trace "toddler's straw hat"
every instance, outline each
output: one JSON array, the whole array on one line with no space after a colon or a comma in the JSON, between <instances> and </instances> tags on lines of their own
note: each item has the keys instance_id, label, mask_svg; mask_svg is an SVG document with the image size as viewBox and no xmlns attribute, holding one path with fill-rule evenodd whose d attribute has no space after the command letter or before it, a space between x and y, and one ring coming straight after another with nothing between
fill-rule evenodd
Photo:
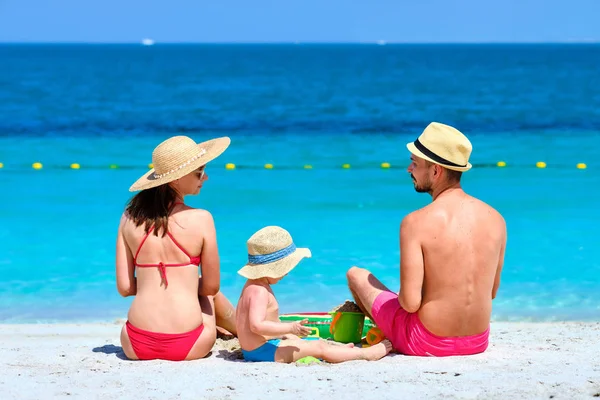
<instances>
[{"instance_id":1,"label":"toddler's straw hat","mask_svg":"<svg viewBox=\"0 0 600 400\"><path fill-rule=\"evenodd\" d=\"M455 171L468 171L472 166L468 161L473 147L467 137L458 130L448 125L432 122L425 129L418 139L413 142L407 144L408 150L413 154L421 158Z\"/></svg>"},{"instance_id":2,"label":"toddler's straw hat","mask_svg":"<svg viewBox=\"0 0 600 400\"><path fill-rule=\"evenodd\" d=\"M251 236L247 241L248 255L248 263L237 272L242 276L249 279L257 279L266 277L275 278L281 278L292 270L302 259L311 257L311 251L307 248L297 248L293 242L292 238L288 231L278 226L268 226L261 229Z\"/></svg>"},{"instance_id":3,"label":"toddler's straw hat","mask_svg":"<svg viewBox=\"0 0 600 400\"><path fill-rule=\"evenodd\" d=\"M192 139L186 136L176 136L168 139L159 144L154 150L152 154L152 163L154 168L137 180L128 190L132 192L147 189L169 183L186 175L216 158L226 150L230 143L229 137L223 137L210 140L198 144Z\"/></svg>"}]
</instances>

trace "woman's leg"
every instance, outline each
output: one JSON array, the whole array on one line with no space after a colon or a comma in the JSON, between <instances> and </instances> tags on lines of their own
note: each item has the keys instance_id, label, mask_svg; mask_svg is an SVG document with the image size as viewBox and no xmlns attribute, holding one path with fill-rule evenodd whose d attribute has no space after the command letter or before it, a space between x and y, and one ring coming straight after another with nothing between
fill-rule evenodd
<instances>
[{"instance_id":1,"label":"woman's leg","mask_svg":"<svg viewBox=\"0 0 600 400\"><path fill-rule=\"evenodd\" d=\"M120 338L122 349L127 358L131 360L137 360L138 358L134 351L129 338L126 326L125 324L122 328Z\"/></svg>"},{"instance_id":2,"label":"woman's leg","mask_svg":"<svg viewBox=\"0 0 600 400\"><path fill-rule=\"evenodd\" d=\"M278 348L275 354L275 361L285 363L291 363L308 356L319 358L331 363L338 363L353 360L365 360L374 361L380 359L389 353L393 349L391 344L387 339L373 346L366 348L339 346L334 345L321 341L291 340L282 340L279 344Z\"/></svg>"},{"instance_id":3,"label":"woman's leg","mask_svg":"<svg viewBox=\"0 0 600 400\"><path fill-rule=\"evenodd\" d=\"M225 296L222 292L218 292L214 297L214 302L216 318L216 326L222 328L229 332L233 335L237 337L236 320L236 309L232 304Z\"/></svg>"},{"instance_id":4,"label":"woman's leg","mask_svg":"<svg viewBox=\"0 0 600 400\"><path fill-rule=\"evenodd\" d=\"M225 296L222 292L219 292L213 297L216 320L216 325L222 333L229 333L237 337L236 320L236 309L232 304ZM199 291L202 286L202 277L199 277Z\"/></svg>"},{"instance_id":5,"label":"woman's leg","mask_svg":"<svg viewBox=\"0 0 600 400\"><path fill-rule=\"evenodd\" d=\"M203 322L204 329L187 355L186 360L191 360L203 358L210 352L216 341L216 321L214 309L214 301L212 296L200 296L199 300L202 312Z\"/></svg>"}]
</instances>

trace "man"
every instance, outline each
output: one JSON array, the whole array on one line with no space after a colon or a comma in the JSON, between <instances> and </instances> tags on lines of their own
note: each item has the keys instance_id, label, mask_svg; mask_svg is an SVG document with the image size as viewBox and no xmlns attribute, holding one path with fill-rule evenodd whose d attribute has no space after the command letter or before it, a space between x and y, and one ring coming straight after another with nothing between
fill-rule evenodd
<instances>
[{"instance_id":1,"label":"man","mask_svg":"<svg viewBox=\"0 0 600 400\"><path fill-rule=\"evenodd\" d=\"M470 141L458 130L450 126L434 122L429 125L415 142L406 145L412 154L408 171L411 175L415 189L418 193L429 193L433 199L432 203L406 216L400 225L400 290L398 294L391 292L367 270L353 267L347 273L349 287L357 303L365 313L371 317L398 352L408 355L431 356L469 355L483 352L487 349L492 302L498 290L503 263L507 236L505 221L499 213L488 205L464 192L460 184L461 174L471 168L469 160L472 149Z\"/></svg>"}]
</instances>

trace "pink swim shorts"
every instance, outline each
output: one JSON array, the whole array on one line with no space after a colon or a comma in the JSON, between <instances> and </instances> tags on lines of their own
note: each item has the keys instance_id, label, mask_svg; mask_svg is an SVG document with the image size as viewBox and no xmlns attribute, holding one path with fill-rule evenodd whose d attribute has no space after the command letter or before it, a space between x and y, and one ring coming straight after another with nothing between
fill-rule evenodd
<instances>
[{"instance_id":1,"label":"pink swim shorts","mask_svg":"<svg viewBox=\"0 0 600 400\"><path fill-rule=\"evenodd\" d=\"M471 336L451 337L440 337L427 330L420 320L417 313L409 313L400 307L397 294L386 291L378 295L372 306L372 316L377 326L392 343L393 347L399 352L406 355L443 357L444 356L470 355L484 352L488 348L489 328L483 333Z\"/></svg>"}]
</instances>

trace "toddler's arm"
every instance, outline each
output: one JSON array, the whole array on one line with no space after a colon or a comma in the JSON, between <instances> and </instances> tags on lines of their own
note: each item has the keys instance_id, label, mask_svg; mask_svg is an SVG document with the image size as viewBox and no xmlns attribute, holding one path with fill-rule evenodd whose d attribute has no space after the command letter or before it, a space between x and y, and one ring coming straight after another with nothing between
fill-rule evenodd
<instances>
[{"instance_id":1,"label":"toddler's arm","mask_svg":"<svg viewBox=\"0 0 600 400\"><path fill-rule=\"evenodd\" d=\"M249 303L249 328L253 333L264 336L279 337L288 334L293 334L301 336L305 336L311 333L311 329L302 325L308 322L307 320L298 322L288 323L267 320L268 296L268 292L264 287L255 286L252 291Z\"/></svg>"}]
</instances>

